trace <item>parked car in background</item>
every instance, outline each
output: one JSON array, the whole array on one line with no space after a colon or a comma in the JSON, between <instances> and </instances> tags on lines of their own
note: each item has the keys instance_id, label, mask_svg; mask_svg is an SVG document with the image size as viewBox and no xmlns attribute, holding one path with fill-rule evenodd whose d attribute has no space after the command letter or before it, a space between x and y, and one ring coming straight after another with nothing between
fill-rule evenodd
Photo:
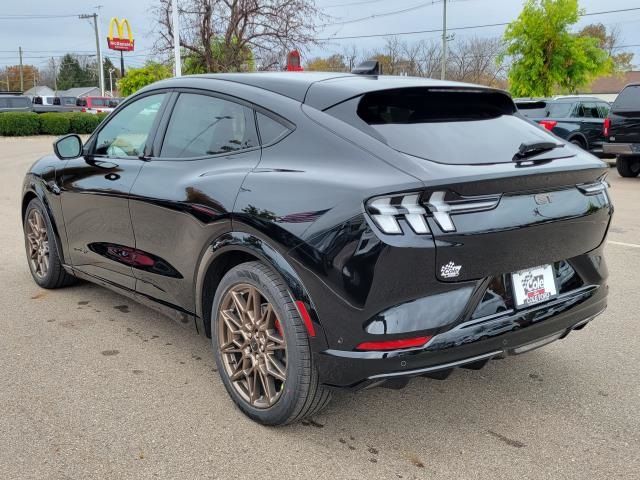
<instances>
[{"instance_id":1,"label":"parked car in background","mask_svg":"<svg viewBox=\"0 0 640 480\"><path fill-rule=\"evenodd\" d=\"M90 113L95 114L105 112L111 112L117 106L116 99L108 97L96 97L90 96L88 97L84 97L78 98L76 102L76 106L80 108L82 112Z\"/></svg>"},{"instance_id":2,"label":"parked car in background","mask_svg":"<svg viewBox=\"0 0 640 480\"><path fill-rule=\"evenodd\" d=\"M33 111L33 107L31 101L28 97L22 95L16 94L0 94L0 112L29 112Z\"/></svg>"},{"instance_id":3,"label":"parked car in background","mask_svg":"<svg viewBox=\"0 0 640 480\"><path fill-rule=\"evenodd\" d=\"M620 175L624 177L637 177L640 173L640 83L627 85L618 96L612 106L609 116L605 121L603 129L606 142L603 146L605 153L616 155L616 166Z\"/></svg>"},{"instance_id":4,"label":"parked car in background","mask_svg":"<svg viewBox=\"0 0 640 480\"><path fill-rule=\"evenodd\" d=\"M76 105L76 97L70 97L66 96L62 97L57 96L51 97L43 97L37 96L32 98L33 105L33 109L36 113L57 112L62 112L81 111Z\"/></svg>"},{"instance_id":5,"label":"parked car in background","mask_svg":"<svg viewBox=\"0 0 640 480\"><path fill-rule=\"evenodd\" d=\"M526 99L516 99L515 102L520 113L531 120L536 122L556 135L598 156L603 156L602 145L604 141L603 129L604 121L608 114L610 106L607 102L594 97L571 96L552 99L542 99L538 100Z\"/></svg>"}]
</instances>

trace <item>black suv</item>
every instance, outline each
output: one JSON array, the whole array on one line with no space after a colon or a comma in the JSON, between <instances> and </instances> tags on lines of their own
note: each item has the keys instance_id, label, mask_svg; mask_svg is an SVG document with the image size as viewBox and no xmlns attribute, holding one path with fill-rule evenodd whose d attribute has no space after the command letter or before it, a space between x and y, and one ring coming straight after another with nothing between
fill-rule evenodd
<instances>
[{"instance_id":1,"label":"black suv","mask_svg":"<svg viewBox=\"0 0 640 480\"><path fill-rule=\"evenodd\" d=\"M603 132L603 125L610 108L608 103L595 97L567 96L549 100L544 99L538 100L516 99L515 102L520 112L526 117L536 122L556 135L598 156L603 154L602 146L605 140Z\"/></svg>"},{"instance_id":2,"label":"black suv","mask_svg":"<svg viewBox=\"0 0 640 480\"><path fill-rule=\"evenodd\" d=\"M616 164L618 172L624 177L637 177L640 173L640 84L630 84L623 89L614 102L609 117L605 120L604 132L607 142L604 146L604 152L617 156Z\"/></svg>"},{"instance_id":3,"label":"black suv","mask_svg":"<svg viewBox=\"0 0 640 480\"><path fill-rule=\"evenodd\" d=\"M612 213L601 161L520 118L508 93L479 86L415 78L314 73L265 73L191 76L161 81L125 100L98 128L83 147L78 136L66 136L55 143L55 153L36 162L24 179L22 214L28 262L35 282L45 288L61 287L81 278L108 287L162 311L211 338L218 369L228 393L248 416L265 424L285 424L315 413L328 402L331 388L401 387L413 376L444 378L456 367L479 368L493 358L522 353L564 337L581 328L606 308L607 288L603 243Z\"/></svg>"}]
</instances>

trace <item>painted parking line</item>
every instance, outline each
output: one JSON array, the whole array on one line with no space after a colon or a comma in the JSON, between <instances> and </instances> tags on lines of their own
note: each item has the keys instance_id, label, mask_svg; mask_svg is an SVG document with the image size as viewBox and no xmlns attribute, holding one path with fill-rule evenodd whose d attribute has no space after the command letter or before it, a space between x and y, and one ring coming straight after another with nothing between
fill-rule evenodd
<instances>
[{"instance_id":1,"label":"painted parking line","mask_svg":"<svg viewBox=\"0 0 640 480\"><path fill-rule=\"evenodd\" d=\"M631 243L621 242L609 240L607 243L616 245L629 247L634 248L640 248L640 244L635 244Z\"/></svg>"}]
</instances>

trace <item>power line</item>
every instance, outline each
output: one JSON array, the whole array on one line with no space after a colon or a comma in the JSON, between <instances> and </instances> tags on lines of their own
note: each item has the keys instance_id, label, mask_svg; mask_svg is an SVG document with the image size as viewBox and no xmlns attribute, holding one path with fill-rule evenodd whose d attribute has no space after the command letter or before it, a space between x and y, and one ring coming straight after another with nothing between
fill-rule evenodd
<instances>
[{"instance_id":1,"label":"power line","mask_svg":"<svg viewBox=\"0 0 640 480\"><path fill-rule=\"evenodd\" d=\"M374 14L364 17L337 22L329 24L320 25L320 27L340 25L350 24L380 18L396 15L420 9L425 7L434 5L443 1L441 0L432 0L432 1L420 4L410 7L403 9L382 13Z\"/></svg>"},{"instance_id":2,"label":"power line","mask_svg":"<svg viewBox=\"0 0 640 480\"><path fill-rule=\"evenodd\" d=\"M324 38L316 38L317 41L346 40L347 39L373 38L378 37L395 36L410 35L428 33L438 33L443 31L443 29L439 29L419 30L413 31L389 33L385 33L345 36L335 36ZM509 25L512 22L499 22L501 23L496 23L455 27L447 27L448 31L454 31L482 28L486 28ZM582 14L579 16L591 16L640 10L640 7L633 7L631 8L594 12Z\"/></svg>"}]
</instances>

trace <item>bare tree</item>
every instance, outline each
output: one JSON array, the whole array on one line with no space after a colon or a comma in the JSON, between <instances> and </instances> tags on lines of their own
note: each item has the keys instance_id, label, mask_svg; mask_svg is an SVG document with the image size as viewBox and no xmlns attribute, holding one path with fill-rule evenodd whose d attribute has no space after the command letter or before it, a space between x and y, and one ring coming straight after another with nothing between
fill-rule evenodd
<instances>
[{"instance_id":1,"label":"bare tree","mask_svg":"<svg viewBox=\"0 0 640 480\"><path fill-rule=\"evenodd\" d=\"M304 50L307 46L315 44L316 22L323 16L312 0L183 0L179 8L181 25L180 44L200 70L209 72L230 71L239 71L252 68L256 58L264 60L269 58L268 65L273 66L272 52L287 51L294 48ZM156 10L159 38L156 43L157 52L165 52L173 48L173 34L171 18L171 0L159 0Z\"/></svg>"},{"instance_id":2,"label":"bare tree","mask_svg":"<svg viewBox=\"0 0 640 480\"><path fill-rule=\"evenodd\" d=\"M447 60L447 77L454 80L491 85L499 85L498 79L504 76L505 72L503 66L497 63L497 59L503 47L500 39L494 38L483 38L473 37L469 39L456 41L450 48L450 53Z\"/></svg>"}]
</instances>

